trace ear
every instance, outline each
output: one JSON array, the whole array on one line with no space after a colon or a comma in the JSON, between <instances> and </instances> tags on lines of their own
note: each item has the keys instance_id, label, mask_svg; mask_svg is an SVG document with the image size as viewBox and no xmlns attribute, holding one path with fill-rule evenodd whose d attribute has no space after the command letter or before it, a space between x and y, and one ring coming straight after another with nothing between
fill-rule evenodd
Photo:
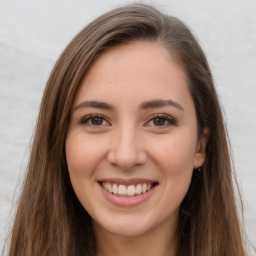
<instances>
[{"instance_id":1,"label":"ear","mask_svg":"<svg viewBox=\"0 0 256 256\"><path fill-rule=\"evenodd\" d=\"M209 128L207 127L205 127L201 135L198 140L195 154L194 161L194 169L200 168L204 163L205 162L206 152L206 146L209 138L210 132Z\"/></svg>"}]
</instances>

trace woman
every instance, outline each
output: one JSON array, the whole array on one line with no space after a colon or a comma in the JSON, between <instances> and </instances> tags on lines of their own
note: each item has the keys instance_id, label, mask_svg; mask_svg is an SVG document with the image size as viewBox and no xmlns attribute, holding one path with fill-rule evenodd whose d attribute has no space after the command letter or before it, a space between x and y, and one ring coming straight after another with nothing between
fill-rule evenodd
<instances>
[{"instance_id":1,"label":"woman","mask_svg":"<svg viewBox=\"0 0 256 256\"><path fill-rule=\"evenodd\" d=\"M178 19L163 14L148 5L131 5L116 9L98 18L81 31L66 48L57 62L48 81L42 101L27 173L13 227L9 255L148 255L227 255L246 255L234 194L232 172L226 131L208 63L202 50L188 28Z\"/></svg>"}]
</instances>

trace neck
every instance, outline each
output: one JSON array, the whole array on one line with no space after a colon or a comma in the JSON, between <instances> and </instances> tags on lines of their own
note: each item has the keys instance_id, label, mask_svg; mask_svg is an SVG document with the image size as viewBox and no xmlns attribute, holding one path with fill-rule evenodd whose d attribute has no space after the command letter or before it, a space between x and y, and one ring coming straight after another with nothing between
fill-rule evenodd
<instances>
[{"instance_id":1,"label":"neck","mask_svg":"<svg viewBox=\"0 0 256 256\"><path fill-rule=\"evenodd\" d=\"M172 256L176 255L177 238L174 233L170 235L170 231L163 234L162 230L156 230L150 231L145 234L134 237L128 237L116 235L112 234L105 230L97 228L94 228L97 244L97 256L126 256L131 255L136 256L147 255L164 256L168 255Z\"/></svg>"}]
</instances>

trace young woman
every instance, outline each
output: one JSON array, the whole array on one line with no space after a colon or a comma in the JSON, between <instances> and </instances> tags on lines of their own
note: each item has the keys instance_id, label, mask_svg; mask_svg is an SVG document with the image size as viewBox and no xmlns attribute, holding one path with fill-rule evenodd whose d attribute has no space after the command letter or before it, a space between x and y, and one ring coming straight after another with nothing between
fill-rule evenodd
<instances>
[{"instance_id":1,"label":"young woman","mask_svg":"<svg viewBox=\"0 0 256 256\"><path fill-rule=\"evenodd\" d=\"M130 5L110 11L92 22L78 34L66 48L57 62L48 81L41 104L29 165L12 232L9 255L36 256L49 255L54 256L87 255L106 256L124 255L220 256L245 256L244 238L239 221L234 191L234 184L226 130L211 74L205 55L188 28L177 18L165 15L148 5Z\"/></svg>"}]
</instances>

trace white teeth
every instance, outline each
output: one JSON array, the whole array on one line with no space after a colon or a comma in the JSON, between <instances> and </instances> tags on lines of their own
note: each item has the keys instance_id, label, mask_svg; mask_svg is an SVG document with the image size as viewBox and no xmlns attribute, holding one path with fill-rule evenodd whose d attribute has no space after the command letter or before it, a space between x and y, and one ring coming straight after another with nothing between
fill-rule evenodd
<instances>
[{"instance_id":1,"label":"white teeth","mask_svg":"<svg viewBox=\"0 0 256 256\"><path fill-rule=\"evenodd\" d=\"M119 185L118 190L118 195L126 195L126 186L122 185Z\"/></svg>"},{"instance_id":2,"label":"white teeth","mask_svg":"<svg viewBox=\"0 0 256 256\"><path fill-rule=\"evenodd\" d=\"M107 182L102 182L102 185L107 191L116 195L123 196L132 196L139 195L143 193L145 193L152 188L153 184L149 184L145 183L142 184L132 185L127 186L122 184L123 185L119 185Z\"/></svg>"},{"instance_id":3,"label":"white teeth","mask_svg":"<svg viewBox=\"0 0 256 256\"><path fill-rule=\"evenodd\" d=\"M111 192L113 191L112 187L110 183L107 183L107 189L110 193Z\"/></svg>"},{"instance_id":4,"label":"white teeth","mask_svg":"<svg viewBox=\"0 0 256 256\"><path fill-rule=\"evenodd\" d=\"M143 184L142 187L142 191L144 194L147 190L147 184Z\"/></svg>"},{"instance_id":5,"label":"white teeth","mask_svg":"<svg viewBox=\"0 0 256 256\"><path fill-rule=\"evenodd\" d=\"M136 187L136 192L137 196L139 193L140 195L142 191L142 187L141 184L138 184Z\"/></svg>"},{"instance_id":6,"label":"white teeth","mask_svg":"<svg viewBox=\"0 0 256 256\"><path fill-rule=\"evenodd\" d=\"M113 184L112 188L112 192L116 195L118 192L118 188L116 184ZM109 190L109 192L110 192L110 191Z\"/></svg>"},{"instance_id":7,"label":"white teeth","mask_svg":"<svg viewBox=\"0 0 256 256\"><path fill-rule=\"evenodd\" d=\"M126 190L127 195L132 196L136 195L135 194L135 186L133 185L129 185L127 188L127 192Z\"/></svg>"}]
</instances>

